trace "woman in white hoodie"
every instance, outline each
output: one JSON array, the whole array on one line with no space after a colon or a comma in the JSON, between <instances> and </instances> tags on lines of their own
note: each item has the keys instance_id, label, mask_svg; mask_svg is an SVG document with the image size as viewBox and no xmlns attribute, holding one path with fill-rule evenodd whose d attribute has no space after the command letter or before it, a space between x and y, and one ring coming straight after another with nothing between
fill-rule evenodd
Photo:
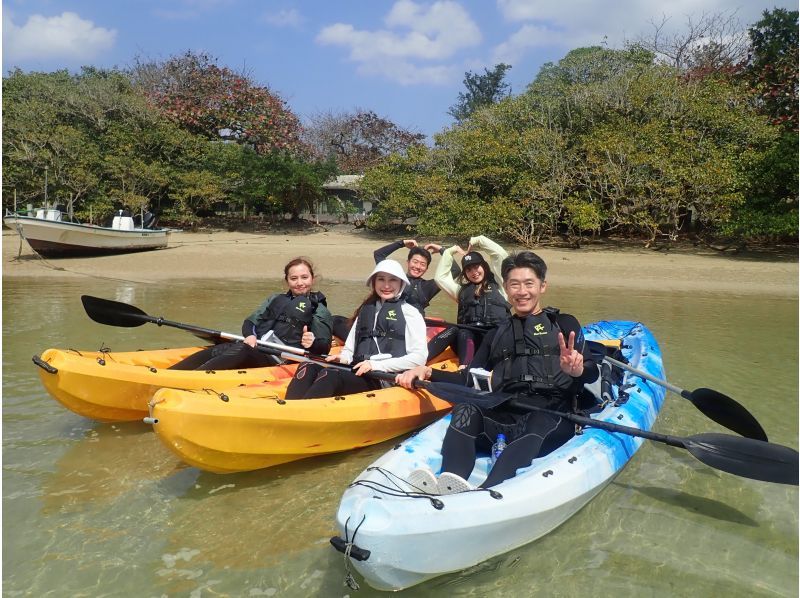
<instances>
[{"instance_id":1,"label":"woman in white hoodie","mask_svg":"<svg viewBox=\"0 0 800 598\"><path fill-rule=\"evenodd\" d=\"M393 260L383 260L377 264L366 282L372 292L356 311L351 328L344 347L338 356L329 356L326 361L352 365L352 369L327 368L320 364L307 362L301 365L287 388L286 399L305 399L335 396L368 391L381 387L381 383L365 375L371 371L400 372L425 364L428 356L426 326L423 318L418 310L405 302L401 297L409 281L400 263Z\"/></svg>"}]
</instances>

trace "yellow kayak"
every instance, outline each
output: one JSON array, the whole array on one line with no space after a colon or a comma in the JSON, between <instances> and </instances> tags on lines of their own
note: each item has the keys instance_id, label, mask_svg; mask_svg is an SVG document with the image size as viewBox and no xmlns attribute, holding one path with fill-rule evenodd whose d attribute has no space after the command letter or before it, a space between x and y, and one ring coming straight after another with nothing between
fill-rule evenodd
<instances>
[{"instance_id":1,"label":"yellow kayak","mask_svg":"<svg viewBox=\"0 0 800 598\"><path fill-rule=\"evenodd\" d=\"M82 416L104 422L141 420L148 415L148 403L158 389L162 388L222 390L243 385L290 379L296 370L297 364L235 370L171 370L167 368L205 347L188 347L159 350L143 350L127 352L65 350L52 348L33 358L33 362L38 366L41 380L49 394L68 409ZM427 330L429 339L444 328L431 326ZM449 349L435 359L441 361L454 356ZM334 346L329 353L336 354L341 350L341 346Z\"/></svg>"},{"instance_id":2,"label":"yellow kayak","mask_svg":"<svg viewBox=\"0 0 800 598\"><path fill-rule=\"evenodd\" d=\"M39 368L40 379L50 395L71 411L88 418L106 422L140 420L148 415L148 403L158 389L165 387L188 389L225 389L240 385L292 378L297 364L239 370L199 371L166 369L203 347L190 347L159 350L123 352L103 352L50 349L32 359Z\"/></svg>"},{"instance_id":3,"label":"yellow kayak","mask_svg":"<svg viewBox=\"0 0 800 598\"><path fill-rule=\"evenodd\" d=\"M156 434L180 459L193 466L216 473L230 473L254 470L314 456L344 451L375 444L404 434L431 423L448 412L451 405L422 390L412 391L394 387L340 397L287 401L283 399L288 381L284 380L227 390L222 392L163 389L158 391L151 402L151 416ZM438 369L455 371L458 362L449 359L432 366Z\"/></svg>"}]
</instances>

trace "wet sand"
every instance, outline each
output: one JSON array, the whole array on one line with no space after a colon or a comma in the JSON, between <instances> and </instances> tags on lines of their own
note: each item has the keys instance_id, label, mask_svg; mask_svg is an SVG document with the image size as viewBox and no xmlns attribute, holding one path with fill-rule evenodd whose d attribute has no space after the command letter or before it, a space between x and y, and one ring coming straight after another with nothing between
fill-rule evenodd
<instances>
[{"instance_id":1,"label":"wet sand","mask_svg":"<svg viewBox=\"0 0 800 598\"><path fill-rule=\"evenodd\" d=\"M283 264L299 255L310 257L318 275L329 280L363 280L374 266L372 254L375 249L393 240L358 231L348 232L337 231L281 234L230 232L184 232L172 234L168 249L129 254L84 258L42 259L11 230L3 230L3 284L12 284L16 277L60 278L89 277L139 282L162 283L177 279L214 279L247 280L283 278ZM731 256L704 249L677 250L662 252L636 247L590 246L577 250L545 247L534 250L548 263L550 284L573 287L616 287L622 290L688 291L742 295L798 296L798 256L759 255ZM399 250L390 257L405 263L406 250ZM521 249L508 244L508 250Z\"/></svg>"}]
</instances>

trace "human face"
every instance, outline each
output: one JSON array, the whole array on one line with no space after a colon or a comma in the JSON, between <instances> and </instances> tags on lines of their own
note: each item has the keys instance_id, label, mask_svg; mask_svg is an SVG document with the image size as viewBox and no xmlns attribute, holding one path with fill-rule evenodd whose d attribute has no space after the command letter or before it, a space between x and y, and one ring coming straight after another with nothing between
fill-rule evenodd
<instances>
[{"instance_id":1,"label":"human face","mask_svg":"<svg viewBox=\"0 0 800 598\"><path fill-rule=\"evenodd\" d=\"M464 270L465 277L473 284L480 284L483 280L485 276L485 272L483 266L479 264L475 265L467 266Z\"/></svg>"},{"instance_id":2,"label":"human face","mask_svg":"<svg viewBox=\"0 0 800 598\"><path fill-rule=\"evenodd\" d=\"M408 261L407 270L408 274L415 278L419 278L424 275L428 268L428 263L426 259L419 255L415 255L410 259Z\"/></svg>"},{"instance_id":3,"label":"human face","mask_svg":"<svg viewBox=\"0 0 800 598\"><path fill-rule=\"evenodd\" d=\"M305 264L298 264L289 268L286 280L289 289L294 296L306 294L311 290L313 284L314 278L309 269Z\"/></svg>"},{"instance_id":4,"label":"human face","mask_svg":"<svg viewBox=\"0 0 800 598\"><path fill-rule=\"evenodd\" d=\"M378 272L375 276L373 283L374 290L380 299L384 301L394 299L399 293L402 286L402 280L388 273Z\"/></svg>"},{"instance_id":5,"label":"human face","mask_svg":"<svg viewBox=\"0 0 800 598\"><path fill-rule=\"evenodd\" d=\"M516 314L522 316L526 316L541 311L540 299L546 290L547 282L539 279L532 268L515 268L510 270L503 284L511 304Z\"/></svg>"}]
</instances>

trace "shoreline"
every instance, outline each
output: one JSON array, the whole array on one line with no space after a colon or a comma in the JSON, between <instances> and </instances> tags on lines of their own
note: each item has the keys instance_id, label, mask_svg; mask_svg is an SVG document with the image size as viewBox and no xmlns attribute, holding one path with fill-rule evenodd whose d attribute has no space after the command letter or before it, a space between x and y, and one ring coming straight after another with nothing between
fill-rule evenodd
<instances>
[{"instance_id":1,"label":"shoreline","mask_svg":"<svg viewBox=\"0 0 800 598\"><path fill-rule=\"evenodd\" d=\"M96 257L48 259L39 257L13 230L3 230L3 279L7 284L17 278L33 277L58 279L88 277L121 280L138 283L156 283L179 279L257 280L282 278L284 263L300 255L310 258L321 280L362 281L374 267L372 252L393 239L364 232L333 231L301 233L183 232L172 234L167 249ZM548 281L560 287L616 287L622 290L723 293L738 295L766 295L798 298L798 259L771 259L723 255L701 250L692 251L680 250L663 252L634 247L603 247L587 246L579 250L545 247L534 249L548 264ZM392 254L392 258L404 263L408 252L402 249ZM519 246L505 245L509 251L520 250ZM434 256L433 269L439 256Z\"/></svg>"}]
</instances>

